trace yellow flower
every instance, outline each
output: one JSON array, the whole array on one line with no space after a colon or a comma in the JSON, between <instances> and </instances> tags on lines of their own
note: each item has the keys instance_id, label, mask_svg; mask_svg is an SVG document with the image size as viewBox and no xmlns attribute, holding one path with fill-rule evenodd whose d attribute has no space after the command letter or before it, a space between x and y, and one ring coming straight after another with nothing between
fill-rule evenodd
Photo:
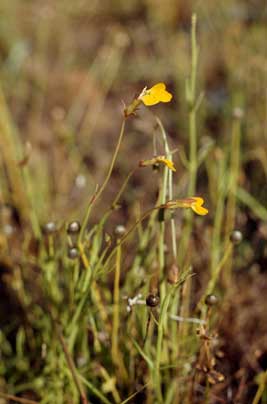
<instances>
[{"instance_id":1,"label":"yellow flower","mask_svg":"<svg viewBox=\"0 0 267 404\"><path fill-rule=\"evenodd\" d=\"M124 114L125 118L127 118L131 115L135 115L136 112L139 106L142 102L147 106L151 106L156 104L160 102L167 102L171 101L172 97L172 94L167 91L166 90L166 85L163 83L159 83L155 85L151 88L149 89L148 90L146 86L138 97L137 95L133 100L130 105L124 107Z\"/></svg>"},{"instance_id":2,"label":"yellow flower","mask_svg":"<svg viewBox=\"0 0 267 404\"><path fill-rule=\"evenodd\" d=\"M160 102L170 102L172 98L172 94L167 91L166 89L166 85L163 83L159 83L155 85L152 88L148 89L145 88L139 96L138 99L142 100L143 103L147 106L151 106L156 104Z\"/></svg>"},{"instance_id":3,"label":"yellow flower","mask_svg":"<svg viewBox=\"0 0 267 404\"><path fill-rule=\"evenodd\" d=\"M176 169L174 165L173 160L172 162L169 158L168 160L165 156L158 156L157 158L157 162L159 163L163 163L165 165L171 170L175 172L176 172Z\"/></svg>"},{"instance_id":4,"label":"yellow flower","mask_svg":"<svg viewBox=\"0 0 267 404\"><path fill-rule=\"evenodd\" d=\"M149 160L142 160L139 162L139 166L142 167L144 167L161 163L168 167L171 170L175 172L176 170L173 162L165 157L166 156L162 155L160 156L156 156L153 158Z\"/></svg>"},{"instance_id":5,"label":"yellow flower","mask_svg":"<svg viewBox=\"0 0 267 404\"><path fill-rule=\"evenodd\" d=\"M204 202L203 198L199 197L191 197L189 198L174 200L169 201L164 204L163 207L171 209L180 208L190 208L196 213L199 215L205 215L208 213L208 209L207 209L202 206Z\"/></svg>"}]
</instances>

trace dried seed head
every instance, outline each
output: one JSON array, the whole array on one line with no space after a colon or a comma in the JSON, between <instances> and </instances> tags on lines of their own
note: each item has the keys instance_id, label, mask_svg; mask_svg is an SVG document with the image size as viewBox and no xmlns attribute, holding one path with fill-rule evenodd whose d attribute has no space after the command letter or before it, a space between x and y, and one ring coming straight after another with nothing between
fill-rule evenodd
<instances>
[{"instance_id":1,"label":"dried seed head","mask_svg":"<svg viewBox=\"0 0 267 404\"><path fill-rule=\"evenodd\" d=\"M237 230L233 230L230 235L230 240L233 244L237 245L241 243L243 238L243 236L241 232L242 231Z\"/></svg>"},{"instance_id":2,"label":"dried seed head","mask_svg":"<svg viewBox=\"0 0 267 404\"><path fill-rule=\"evenodd\" d=\"M79 221L73 221L69 223L67 229L67 233L70 234L78 234L80 232L81 226Z\"/></svg>"},{"instance_id":3,"label":"dried seed head","mask_svg":"<svg viewBox=\"0 0 267 404\"><path fill-rule=\"evenodd\" d=\"M210 294L206 296L205 300L205 304L208 306L213 306L217 304L218 303L218 299L215 295L211 294Z\"/></svg>"},{"instance_id":4,"label":"dried seed head","mask_svg":"<svg viewBox=\"0 0 267 404\"><path fill-rule=\"evenodd\" d=\"M149 294L146 299L146 305L150 307L155 307L159 304L160 300L159 296L157 295Z\"/></svg>"},{"instance_id":5,"label":"dried seed head","mask_svg":"<svg viewBox=\"0 0 267 404\"><path fill-rule=\"evenodd\" d=\"M51 222L47 222L43 227L43 232L48 235L55 233L57 231L57 227L55 223L56 222L49 221Z\"/></svg>"},{"instance_id":6,"label":"dried seed head","mask_svg":"<svg viewBox=\"0 0 267 404\"><path fill-rule=\"evenodd\" d=\"M120 237L124 235L126 231L126 229L124 225L117 225L115 229L115 234Z\"/></svg>"},{"instance_id":7,"label":"dried seed head","mask_svg":"<svg viewBox=\"0 0 267 404\"><path fill-rule=\"evenodd\" d=\"M72 247L68 249L68 258L71 259L75 259L79 257L79 252L77 248L76 247Z\"/></svg>"},{"instance_id":8,"label":"dried seed head","mask_svg":"<svg viewBox=\"0 0 267 404\"><path fill-rule=\"evenodd\" d=\"M177 265L176 264L172 264L170 268L168 268L167 275L167 279L168 283L172 284L176 284L178 282L179 278L179 269Z\"/></svg>"}]
</instances>

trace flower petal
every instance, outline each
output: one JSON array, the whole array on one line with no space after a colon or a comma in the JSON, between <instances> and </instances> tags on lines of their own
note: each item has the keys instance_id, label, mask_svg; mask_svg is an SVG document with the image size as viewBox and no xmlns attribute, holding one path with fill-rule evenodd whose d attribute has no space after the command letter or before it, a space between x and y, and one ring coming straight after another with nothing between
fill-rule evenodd
<instances>
[{"instance_id":1,"label":"flower petal","mask_svg":"<svg viewBox=\"0 0 267 404\"><path fill-rule=\"evenodd\" d=\"M156 104L160 102L160 100L152 94L148 92L148 93L142 96L141 99L143 103L147 106L151 106Z\"/></svg>"},{"instance_id":2,"label":"flower petal","mask_svg":"<svg viewBox=\"0 0 267 404\"><path fill-rule=\"evenodd\" d=\"M201 197L192 197L190 198L195 201L194 203L198 204L196 205L202 206L204 203L204 199Z\"/></svg>"},{"instance_id":3,"label":"flower petal","mask_svg":"<svg viewBox=\"0 0 267 404\"><path fill-rule=\"evenodd\" d=\"M166 85L163 83L159 83L155 85L150 89L146 90L144 94L140 97L144 104L148 106L154 105L160 102L169 102L172 98L172 94L167 91L166 90Z\"/></svg>"},{"instance_id":4,"label":"flower petal","mask_svg":"<svg viewBox=\"0 0 267 404\"><path fill-rule=\"evenodd\" d=\"M204 215L208 214L208 210L205 208L197 204L193 203L191 206L192 210L199 215Z\"/></svg>"},{"instance_id":5,"label":"flower petal","mask_svg":"<svg viewBox=\"0 0 267 404\"><path fill-rule=\"evenodd\" d=\"M174 164L171 160L168 159L163 156L159 156L157 159L158 162L162 162L164 164L171 170L175 172L176 172L176 170Z\"/></svg>"}]
</instances>

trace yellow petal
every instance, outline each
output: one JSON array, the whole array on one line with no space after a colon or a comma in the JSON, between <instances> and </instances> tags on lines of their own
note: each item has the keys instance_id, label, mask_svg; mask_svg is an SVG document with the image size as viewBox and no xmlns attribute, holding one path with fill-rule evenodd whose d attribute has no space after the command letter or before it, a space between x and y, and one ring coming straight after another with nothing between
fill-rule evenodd
<instances>
[{"instance_id":1,"label":"yellow petal","mask_svg":"<svg viewBox=\"0 0 267 404\"><path fill-rule=\"evenodd\" d=\"M166 85L164 83L160 82L161 83L158 83L155 85L150 89L148 90L154 92L161 91L166 89Z\"/></svg>"},{"instance_id":2,"label":"yellow petal","mask_svg":"<svg viewBox=\"0 0 267 404\"><path fill-rule=\"evenodd\" d=\"M160 101L163 102L170 102L172 98L172 94L167 91L162 92L164 91L160 92L159 97Z\"/></svg>"},{"instance_id":3,"label":"yellow petal","mask_svg":"<svg viewBox=\"0 0 267 404\"><path fill-rule=\"evenodd\" d=\"M193 198L195 202L192 203L191 207L194 212L200 215L206 215L208 212L208 210L202 206L204 202L203 198L199 197L193 197L192 200Z\"/></svg>"},{"instance_id":4,"label":"yellow petal","mask_svg":"<svg viewBox=\"0 0 267 404\"><path fill-rule=\"evenodd\" d=\"M172 94L167 91L166 90L166 85L163 83L159 83L155 85L150 89L146 90L144 95L140 97L144 104L148 106L154 105L160 102L169 102L172 98Z\"/></svg>"},{"instance_id":5,"label":"yellow petal","mask_svg":"<svg viewBox=\"0 0 267 404\"><path fill-rule=\"evenodd\" d=\"M141 99L146 106L151 106L156 104L160 102L157 97L156 97L153 95L149 93L141 97Z\"/></svg>"},{"instance_id":6,"label":"yellow petal","mask_svg":"<svg viewBox=\"0 0 267 404\"><path fill-rule=\"evenodd\" d=\"M193 203L199 204L197 205L202 206L204 202L204 199L201 197L191 197L190 199L196 201Z\"/></svg>"},{"instance_id":7,"label":"yellow petal","mask_svg":"<svg viewBox=\"0 0 267 404\"><path fill-rule=\"evenodd\" d=\"M155 85L149 90L150 94L157 98L159 102L169 102L172 98L172 94L167 91L166 90L166 85L163 83L159 83Z\"/></svg>"},{"instance_id":8,"label":"yellow petal","mask_svg":"<svg viewBox=\"0 0 267 404\"><path fill-rule=\"evenodd\" d=\"M205 208L197 204L192 204L191 208L192 208L193 211L199 215L204 215L208 214L208 210Z\"/></svg>"},{"instance_id":9,"label":"yellow petal","mask_svg":"<svg viewBox=\"0 0 267 404\"><path fill-rule=\"evenodd\" d=\"M163 156L159 156L157 159L157 161L161 162L166 165L169 169L175 172L176 172L176 170L174 166L174 163L170 160L166 158Z\"/></svg>"}]
</instances>

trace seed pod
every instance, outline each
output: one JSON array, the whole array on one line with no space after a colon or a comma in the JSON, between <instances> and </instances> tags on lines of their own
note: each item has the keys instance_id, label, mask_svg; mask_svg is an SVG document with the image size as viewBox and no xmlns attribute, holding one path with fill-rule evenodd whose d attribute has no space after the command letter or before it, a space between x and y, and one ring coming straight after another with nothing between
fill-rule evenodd
<instances>
[{"instance_id":1,"label":"seed pod","mask_svg":"<svg viewBox=\"0 0 267 404\"><path fill-rule=\"evenodd\" d=\"M76 247L72 247L68 249L68 258L71 259L75 259L79 257L79 252L77 248Z\"/></svg>"},{"instance_id":2,"label":"seed pod","mask_svg":"<svg viewBox=\"0 0 267 404\"><path fill-rule=\"evenodd\" d=\"M51 222L47 222L43 227L43 232L48 235L55 233L57 231L57 227L55 223L56 222L49 221Z\"/></svg>"},{"instance_id":3,"label":"seed pod","mask_svg":"<svg viewBox=\"0 0 267 404\"><path fill-rule=\"evenodd\" d=\"M208 306L213 306L217 304L218 303L218 299L215 295L211 294L210 294L206 296L205 300L205 304Z\"/></svg>"},{"instance_id":4,"label":"seed pod","mask_svg":"<svg viewBox=\"0 0 267 404\"><path fill-rule=\"evenodd\" d=\"M155 307L159 304L160 300L159 296L157 295L149 294L146 299L146 305L149 307Z\"/></svg>"},{"instance_id":5,"label":"seed pod","mask_svg":"<svg viewBox=\"0 0 267 404\"><path fill-rule=\"evenodd\" d=\"M115 229L115 234L120 237L124 235L126 231L126 229L124 225L117 225Z\"/></svg>"},{"instance_id":6,"label":"seed pod","mask_svg":"<svg viewBox=\"0 0 267 404\"><path fill-rule=\"evenodd\" d=\"M70 234L78 234L80 232L81 226L79 221L73 221L69 223L67 229L67 233Z\"/></svg>"},{"instance_id":7,"label":"seed pod","mask_svg":"<svg viewBox=\"0 0 267 404\"><path fill-rule=\"evenodd\" d=\"M242 235L241 231L237 230L233 230L230 235L230 240L233 244L237 245L241 243L243 239L243 235Z\"/></svg>"}]
</instances>

